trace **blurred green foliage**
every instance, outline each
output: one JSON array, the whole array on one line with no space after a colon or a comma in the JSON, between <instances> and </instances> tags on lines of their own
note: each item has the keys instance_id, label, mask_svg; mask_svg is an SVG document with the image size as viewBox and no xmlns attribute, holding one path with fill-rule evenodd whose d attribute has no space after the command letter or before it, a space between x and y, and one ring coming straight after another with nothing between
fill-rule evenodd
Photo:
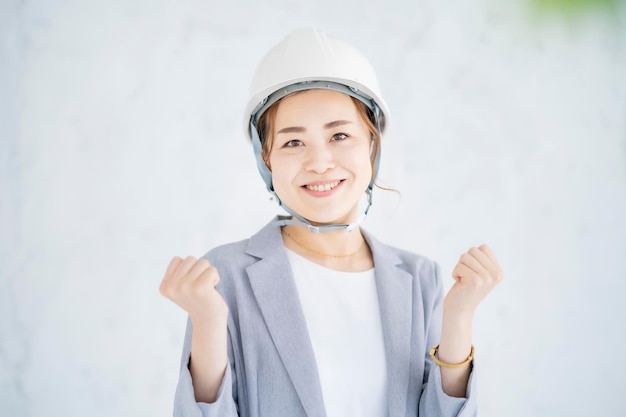
<instances>
[{"instance_id":1,"label":"blurred green foliage","mask_svg":"<svg viewBox=\"0 0 626 417\"><path fill-rule=\"evenodd\" d=\"M612 12L620 9L625 4L626 0L531 0L534 7L539 11L545 11L549 12L560 11L569 14L578 14L588 12L606 10L604 11Z\"/></svg>"}]
</instances>

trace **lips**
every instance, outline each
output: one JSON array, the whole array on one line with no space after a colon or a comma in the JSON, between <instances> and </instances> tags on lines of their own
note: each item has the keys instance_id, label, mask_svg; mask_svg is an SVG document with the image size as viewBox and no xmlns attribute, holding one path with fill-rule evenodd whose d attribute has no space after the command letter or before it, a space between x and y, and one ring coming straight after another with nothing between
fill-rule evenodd
<instances>
[{"instance_id":1,"label":"lips","mask_svg":"<svg viewBox=\"0 0 626 417\"><path fill-rule=\"evenodd\" d=\"M303 186L307 189L316 192L322 192L329 191L333 189L338 186L341 182L341 180L336 180L338 181L334 181L322 184L310 184Z\"/></svg>"}]
</instances>

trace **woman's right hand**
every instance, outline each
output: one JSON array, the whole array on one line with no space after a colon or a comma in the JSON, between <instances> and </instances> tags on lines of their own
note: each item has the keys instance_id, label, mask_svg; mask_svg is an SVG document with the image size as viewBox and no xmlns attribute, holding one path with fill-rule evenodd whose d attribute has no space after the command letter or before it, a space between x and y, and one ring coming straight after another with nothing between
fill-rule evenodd
<instances>
[{"instance_id":1,"label":"woman's right hand","mask_svg":"<svg viewBox=\"0 0 626 417\"><path fill-rule=\"evenodd\" d=\"M226 322L228 315L228 306L222 297L215 288L220 279L217 269L205 259L198 260L191 256L184 258L175 257L170 261L159 289L161 294L175 303L187 312L192 322L198 322L220 324Z\"/></svg>"},{"instance_id":2,"label":"woman's right hand","mask_svg":"<svg viewBox=\"0 0 626 417\"><path fill-rule=\"evenodd\" d=\"M206 402L210 403L216 401L217 395L227 367L227 328L228 306L215 287L219 281L218 271L205 259L198 260L190 256L183 260L179 257L175 257L171 260L160 286L160 293L177 304L187 312L193 324L193 335L191 339L191 350L189 362L189 370L191 374L196 402Z\"/></svg>"}]
</instances>

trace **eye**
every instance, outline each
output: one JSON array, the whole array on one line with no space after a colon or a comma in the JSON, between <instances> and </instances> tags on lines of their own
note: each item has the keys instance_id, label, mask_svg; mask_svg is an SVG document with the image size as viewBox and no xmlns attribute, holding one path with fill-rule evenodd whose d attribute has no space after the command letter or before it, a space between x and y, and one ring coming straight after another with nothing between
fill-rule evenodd
<instances>
[{"instance_id":1,"label":"eye","mask_svg":"<svg viewBox=\"0 0 626 417\"><path fill-rule=\"evenodd\" d=\"M332 138L333 140L338 141L344 140L348 138L348 135L344 133L337 133L332 136Z\"/></svg>"},{"instance_id":2,"label":"eye","mask_svg":"<svg viewBox=\"0 0 626 417\"><path fill-rule=\"evenodd\" d=\"M296 147L301 146L304 144L299 140L291 140L289 141L288 141L282 146L287 148L292 147Z\"/></svg>"}]
</instances>

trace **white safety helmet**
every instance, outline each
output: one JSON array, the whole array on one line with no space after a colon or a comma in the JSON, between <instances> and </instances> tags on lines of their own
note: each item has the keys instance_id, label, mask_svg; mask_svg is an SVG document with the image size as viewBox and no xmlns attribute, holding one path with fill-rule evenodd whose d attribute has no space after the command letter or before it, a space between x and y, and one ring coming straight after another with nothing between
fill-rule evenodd
<instances>
[{"instance_id":1,"label":"white safety helmet","mask_svg":"<svg viewBox=\"0 0 626 417\"><path fill-rule=\"evenodd\" d=\"M343 227L350 231L362 221L371 205L371 195L380 159L380 148L374 163L374 174L368 189L368 207L357 221L348 225L312 226L307 220L295 213L283 204L273 189L271 174L262 157L262 145L256 125L261 115L274 103L293 92L311 89L327 89L344 93L361 101L371 110L375 124L381 136L389 122L389 110L381 95L377 77L369 61L353 46L340 40L330 37L314 28L302 28L294 31L267 53L260 62L254 74L245 113L245 131L252 143L259 171L268 189L287 212L298 218L300 222L283 221L283 224L306 224L311 231L331 230Z\"/></svg>"}]
</instances>

